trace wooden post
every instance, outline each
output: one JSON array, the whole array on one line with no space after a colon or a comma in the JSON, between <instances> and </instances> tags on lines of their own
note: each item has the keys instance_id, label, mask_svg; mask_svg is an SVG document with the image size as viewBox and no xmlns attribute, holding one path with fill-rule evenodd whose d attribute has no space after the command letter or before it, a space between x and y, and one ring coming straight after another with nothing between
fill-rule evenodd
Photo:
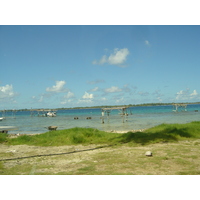
<instances>
[{"instance_id":1,"label":"wooden post","mask_svg":"<svg viewBox=\"0 0 200 200\"><path fill-rule=\"evenodd\" d=\"M123 107L122 112L123 124L124 122L124 116L125 118L124 108Z\"/></svg>"},{"instance_id":2,"label":"wooden post","mask_svg":"<svg viewBox=\"0 0 200 200\"><path fill-rule=\"evenodd\" d=\"M111 111L107 110L107 115L108 121L108 123L110 118L109 117L110 112Z\"/></svg>"},{"instance_id":3,"label":"wooden post","mask_svg":"<svg viewBox=\"0 0 200 200\"><path fill-rule=\"evenodd\" d=\"M104 111L102 109L102 124L104 124Z\"/></svg>"},{"instance_id":4,"label":"wooden post","mask_svg":"<svg viewBox=\"0 0 200 200\"><path fill-rule=\"evenodd\" d=\"M112 107L110 108L102 108L102 115L101 120L102 118L102 123L104 123L104 115L106 111L108 120L109 122L109 116L111 111L114 110L122 110L122 114L121 112L120 114L123 120L123 124L125 121L124 122L125 116L127 119L128 113L126 112L126 108L128 107Z\"/></svg>"}]
</instances>

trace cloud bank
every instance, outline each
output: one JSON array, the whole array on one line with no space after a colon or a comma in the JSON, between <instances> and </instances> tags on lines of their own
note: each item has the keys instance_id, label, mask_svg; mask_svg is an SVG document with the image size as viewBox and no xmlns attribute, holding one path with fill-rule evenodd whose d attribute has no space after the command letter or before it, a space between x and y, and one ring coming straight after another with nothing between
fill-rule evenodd
<instances>
[{"instance_id":1,"label":"cloud bank","mask_svg":"<svg viewBox=\"0 0 200 200\"><path fill-rule=\"evenodd\" d=\"M199 100L200 98L200 96L196 90L192 90L194 91L192 92L191 94L189 89L188 89L184 90L180 90L180 91L176 93L176 100L189 100L193 99L194 101L194 99Z\"/></svg>"}]
</instances>

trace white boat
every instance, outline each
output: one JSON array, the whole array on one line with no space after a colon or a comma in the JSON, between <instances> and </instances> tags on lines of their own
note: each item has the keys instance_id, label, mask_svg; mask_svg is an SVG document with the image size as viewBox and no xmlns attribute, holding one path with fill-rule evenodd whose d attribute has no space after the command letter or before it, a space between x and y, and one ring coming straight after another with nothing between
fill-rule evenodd
<instances>
[{"instance_id":1,"label":"white boat","mask_svg":"<svg viewBox=\"0 0 200 200\"><path fill-rule=\"evenodd\" d=\"M5 118L2 117L0 117L0 121L1 121Z\"/></svg>"},{"instance_id":2,"label":"white boat","mask_svg":"<svg viewBox=\"0 0 200 200\"><path fill-rule=\"evenodd\" d=\"M47 115L49 117L55 117L56 116L56 112L47 112L46 116Z\"/></svg>"}]
</instances>

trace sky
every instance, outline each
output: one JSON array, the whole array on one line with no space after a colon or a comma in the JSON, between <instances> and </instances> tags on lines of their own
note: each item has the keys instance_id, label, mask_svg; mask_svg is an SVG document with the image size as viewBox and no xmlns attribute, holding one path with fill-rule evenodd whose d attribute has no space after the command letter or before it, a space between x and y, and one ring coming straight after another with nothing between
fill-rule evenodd
<instances>
[{"instance_id":1,"label":"sky","mask_svg":"<svg viewBox=\"0 0 200 200\"><path fill-rule=\"evenodd\" d=\"M200 26L173 25L175 26L161 25L106 25L75 25L33 26L21 25L17 26L11 25L0 25L0 110L4 109L43 108L65 108L91 106L112 105L123 105L147 103L195 102L200 101L200 86L199 82L200 68Z\"/></svg>"}]
</instances>

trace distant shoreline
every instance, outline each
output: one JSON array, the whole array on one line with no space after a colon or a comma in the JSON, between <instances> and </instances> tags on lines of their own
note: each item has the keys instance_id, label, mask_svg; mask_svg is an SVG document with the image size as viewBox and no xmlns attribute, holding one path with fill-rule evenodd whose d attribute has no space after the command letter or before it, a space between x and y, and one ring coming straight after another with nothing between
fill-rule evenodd
<instances>
[{"instance_id":1,"label":"distant shoreline","mask_svg":"<svg viewBox=\"0 0 200 200\"><path fill-rule=\"evenodd\" d=\"M122 134L130 132L142 132L148 129L139 129L137 130L125 130L127 131L123 130L119 130L121 131L115 130L106 131L104 132L111 133L117 133ZM11 138L14 138L25 135L31 136L43 134L46 132L43 133L30 133L32 134L24 133L19 133L13 134L14 133L9 134L8 132L8 136Z\"/></svg>"},{"instance_id":2,"label":"distant shoreline","mask_svg":"<svg viewBox=\"0 0 200 200\"><path fill-rule=\"evenodd\" d=\"M41 109L58 110L69 110L78 109L76 110L81 109L98 109L110 107L128 107L126 108L130 107L149 106L166 106L175 104L175 102L171 103L149 103L137 104L121 105L106 105L98 106L84 107L80 107L66 108L62 107L64 108L42 108L26 109L10 109L0 110L0 112L4 112L5 111L9 112L16 111L30 111L38 109L38 110ZM196 104L200 104L200 102L186 102L182 103L184 102L179 103L181 102L176 102L176 104L186 104L191 105Z\"/></svg>"}]
</instances>

